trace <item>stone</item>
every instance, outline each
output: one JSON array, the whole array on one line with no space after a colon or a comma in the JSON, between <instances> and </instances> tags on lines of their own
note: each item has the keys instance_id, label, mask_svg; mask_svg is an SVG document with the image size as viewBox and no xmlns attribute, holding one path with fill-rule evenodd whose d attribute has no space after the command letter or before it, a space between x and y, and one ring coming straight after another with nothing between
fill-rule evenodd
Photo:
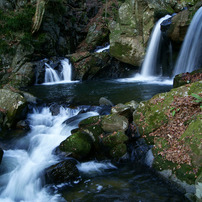
<instances>
[{"instance_id":1,"label":"stone","mask_svg":"<svg viewBox=\"0 0 202 202\"><path fill-rule=\"evenodd\" d=\"M102 127L103 130L107 133L108 133L120 130L125 131L127 130L128 126L128 119L126 117L116 114L112 114L104 116L101 123Z\"/></svg>"},{"instance_id":2,"label":"stone","mask_svg":"<svg viewBox=\"0 0 202 202\"><path fill-rule=\"evenodd\" d=\"M107 147L112 148L119 144L125 143L128 139L128 138L123 131L114 131L114 132L110 134L103 137L102 140L103 145Z\"/></svg>"},{"instance_id":3,"label":"stone","mask_svg":"<svg viewBox=\"0 0 202 202\"><path fill-rule=\"evenodd\" d=\"M27 102L25 98L21 95L19 93L13 92L10 90L4 89L0 89L0 108L4 110L6 115L4 119L3 126L9 128L14 126L18 120L22 119L25 116L27 108ZM9 103L8 101L9 99Z\"/></svg>"},{"instance_id":4,"label":"stone","mask_svg":"<svg viewBox=\"0 0 202 202\"><path fill-rule=\"evenodd\" d=\"M82 159L88 156L91 150L93 140L92 139L89 135L82 131L76 130L77 131L72 131L72 135L62 142L59 147L60 150L65 152L67 153L71 153L72 156L77 159Z\"/></svg>"},{"instance_id":5,"label":"stone","mask_svg":"<svg viewBox=\"0 0 202 202\"><path fill-rule=\"evenodd\" d=\"M45 173L46 179L46 181L49 183L59 184L62 183L66 183L70 181L76 180L79 176L80 175L78 170L76 166L76 161L72 159L67 159L50 167L45 170L46 174Z\"/></svg>"}]
</instances>

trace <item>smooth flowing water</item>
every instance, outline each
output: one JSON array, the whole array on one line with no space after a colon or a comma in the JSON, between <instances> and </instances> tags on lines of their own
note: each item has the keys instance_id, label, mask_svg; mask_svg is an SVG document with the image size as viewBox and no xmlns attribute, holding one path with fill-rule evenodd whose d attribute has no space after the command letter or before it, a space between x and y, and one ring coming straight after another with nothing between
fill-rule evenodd
<instances>
[{"instance_id":1,"label":"smooth flowing water","mask_svg":"<svg viewBox=\"0 0 202 202\"><path fill-rule=\"evenodd\" d=\"M144 77L156 76L157 74L157 68L160 68L159 64L158 66L160 50L160 46L162 38L162 33L160 27L162 22L167 19L171 17L170 15L166 15L166 16L158 20L158 21L154 27L151 35L149 43L144 60L142 65L141 72L140 74Z\"/></svg>"},{"instance_id":2,"label":"smooth flowing water","mask_svg":"<svg viewBox=\"0 0 202 202\"><path fill-rule=\"evenodd\" d=\"M68 59L63 59L62 61L61 59L62 71L60 71L56 70L49 65L50 64L45 63L46 68L45 69L45 73L44 84L48 85L51 84L64 83L71 82L72 72L72 68L71 64Z\"/></svg>"},{"instance_id":3,"label":"smooth flowing water","mask_svg":"<svg viewBox=\"0 0 202 202\"><path fill-rule=\"evenodd\" d=\"M0 170L1 175L0 178L0 201L11 201L15 202L20 201L36 201L40 202L47 201L61 201L60 197L57 195L49 195L47 189L44 185L43 174L44 169L58 162L60 160L53 154L53 150L65 139L71 134L71 130L77 127L78 124L81 120L91 116L99 115L97 112L90 112L84 113L75 121L68 125L63 124L64 121L78 114L81 109L70 109L61 107L58 116L53 116L48 106L41 109L37 108L33 110L33 113L29 114L28 118L31 130L27 135L16 142L9 150L5 150L4 156Z\"/></svg>"},{"instance_id":4,"label":"smooth flowing water","mask_svg":"<svg viewBox=\"0 0 202 202\"><path fill-rule=\"evenodd\" d=\"M194 70L202 67L202 19L202 8L201 6L195 14L192 20L187 32L177 61L175 67L173 75L174 76L181 73L190 72L194 71Z\"/></svg>"}]
</instances>

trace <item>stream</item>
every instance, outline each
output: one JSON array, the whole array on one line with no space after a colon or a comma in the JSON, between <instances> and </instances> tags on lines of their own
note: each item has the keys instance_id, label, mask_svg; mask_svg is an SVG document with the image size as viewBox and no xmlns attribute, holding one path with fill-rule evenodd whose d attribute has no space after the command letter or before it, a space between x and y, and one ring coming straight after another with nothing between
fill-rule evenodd
<instances>
[{"instance_id":1,"label":"stream","mask_svg":"<svg viewBox=\"0 0 202 202\"><path fill-rule=\"evenodd\" d=\"M27 133L4 143L8 147L4 152L4 156L0 168L0 202L21 202L84 201L142 201L185 201L183 194L173 187L164 181L152 171L131 161L127 163L118 163L107 161L99 162L95 160L87 162L78 162L77 167L80 172L80 179L71 183L55 184L46 184L44 177L44 170L62 160L54 152L55 148L64 140L71 135L71 130L77 128L78 124L81 120L91 116L95 116L99 114L99 97L106 97L115 104L122 103L132 100L138 101L150 99L154 94L169 91L173 86L159 83L135 82L124 80L101 80L103 81L71 82L54 85L35 85L27 90L39 99L40 106L32 107L27 117L30 129ZM54 103L60 104L59 113L53 117L49 106ZM81 111L86 111L79 118L67 125L62 123L77 114Z\"/></svg>"}]
</instances>

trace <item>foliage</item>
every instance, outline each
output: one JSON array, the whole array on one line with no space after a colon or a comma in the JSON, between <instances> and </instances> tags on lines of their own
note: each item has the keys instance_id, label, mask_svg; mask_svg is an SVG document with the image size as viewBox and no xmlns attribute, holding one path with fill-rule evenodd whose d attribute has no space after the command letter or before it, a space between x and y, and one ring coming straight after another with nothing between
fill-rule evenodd
<instances>
[{"instance_id":1,"label":"foliage","mask_svg":"<svg viewBox=\"0 0 202 202\"><path fill-rule=\"evenodd\" d=\"M29 32L30 34L32 23L32 18L34 14L34 8L33 6L28 4L28 5L18 11L8 11L4 12L2 9L0 12L0 54L5 54L9 53L13 54L14 53L13 49L13 45L18 43L24 38L23 44L25 41L25 37L26 39Z\"/></svg>"}]
</instances>

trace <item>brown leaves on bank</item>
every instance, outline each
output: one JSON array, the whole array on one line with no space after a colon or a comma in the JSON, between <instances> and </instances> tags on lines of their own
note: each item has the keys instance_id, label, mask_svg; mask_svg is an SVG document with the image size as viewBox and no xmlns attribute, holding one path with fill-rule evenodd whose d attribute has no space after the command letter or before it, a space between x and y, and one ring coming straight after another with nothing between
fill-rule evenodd
<instances>
[{"instance_id":1,"label":"brown leaves on bank","mask_svg":"<svg viewBox=\"0 0 202 202\"><path fill-rule=\"evenodd\" d=\"M163 148L165 148L161 151L159 151L158 155L160 155L165 159L174 163L175 163L179 164L177 168L180 168L180 164L186 164L191 165L191 161L190 152L191 150L189 145L184 145L184 141L181 137L187 128L190 122L195 119L197 114L201 113L200 104L195 102L194 103L195 98L191 96L181 97L174 96L174 99L170 106L169 110L166 113L169 119L168 123L162 126L154 132L149 135L155 137L154 139L155 147L162 148L162 144L164 144ZM167 143L163 143L158 139L161 138ZM202 94L199 94L199 96L202 96Z\"/></svg>"}]
</instances>

